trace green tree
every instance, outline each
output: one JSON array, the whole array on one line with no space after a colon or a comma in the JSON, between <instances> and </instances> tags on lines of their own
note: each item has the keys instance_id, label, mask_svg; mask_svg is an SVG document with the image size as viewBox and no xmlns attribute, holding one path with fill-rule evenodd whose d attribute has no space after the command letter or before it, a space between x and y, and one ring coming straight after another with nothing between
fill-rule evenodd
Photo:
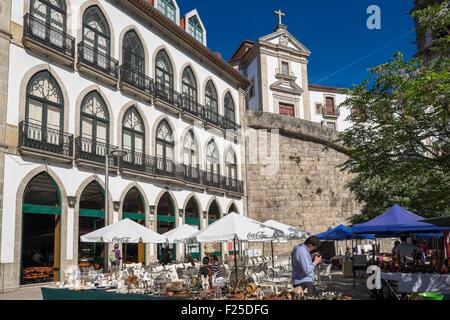
<instances>
[{"instance_id":1,"label":"green tree","mask_svg":"<svg viewBox=\"0 0 450 320\"><path fill-rule=\"evenodd\" d=\"M414 13L421 26L420 33L430 29L437 38L433 43L434 59L430 61L422 61L420 57L406 60L400 52L386 63L369 70L369 77L362 83L349 90L349 97L343 105L351 108L352 112L349 118L355 125L341 135L340 140L348 147L350 158L342 166L342 170L348 170L353 174L353 178L347 186L363 204L362 214L354 217L354 223L366 221L375 217L395 203L427 217L450 215L450 79L449 42L450 11L447 5L435 5Z\"/></svg>"}]
</instances>

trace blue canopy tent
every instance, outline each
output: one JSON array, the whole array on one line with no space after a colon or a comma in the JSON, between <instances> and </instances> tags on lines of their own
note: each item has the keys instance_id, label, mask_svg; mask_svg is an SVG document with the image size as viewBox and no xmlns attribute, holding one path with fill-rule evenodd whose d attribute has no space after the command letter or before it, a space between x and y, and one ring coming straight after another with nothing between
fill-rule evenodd
<instances>
[{"instance_id":1,"label":"blue canopy tent","mask_svg":"<svg viewBox=\"0 0 450 320\"><path fill-rule=\"evenodd\" d=\"M424 218L406 210L399 205L395 205L384 213L370 221L365 223L354 225L351 232L358 234L375 234L377 238L398 236L403 234L420 233L440 233L449 229L437 227L434 225L429 223L421 222Z\"/></svg>"},{"instance_id":2,"label":"blue canopy tent","mask_svg":"<svg viewBox=\"0 0 450 320\"><path fill-rule=\"evenodd\" d=\"M322 233L316 235L319 240L330 240L330 241L334 240L338 241L342 240L359 239L375 239L375 236L370 234L354 234L351 229L343 225L340 225L335 228Z\"/></svg>"}]
</instances>

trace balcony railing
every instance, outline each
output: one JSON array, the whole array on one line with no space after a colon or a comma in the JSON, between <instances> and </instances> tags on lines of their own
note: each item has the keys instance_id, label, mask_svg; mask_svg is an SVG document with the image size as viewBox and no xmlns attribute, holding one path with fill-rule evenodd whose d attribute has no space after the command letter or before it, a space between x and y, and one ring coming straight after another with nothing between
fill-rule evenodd
<instances>
[{"instance_id":1,"label":"balcony railing","mask_svg":"<svg viewBox=\"0 0 450 320\"><path fill-rule=\"evenodd\" d=\"M224 130L231 130L236 131L240 129L241 128L237 123L232 120L225 117L223 117L222 124L224 126L222 126Z\"/></svg>"},{"instance_id":2,"label":"balcony railing","mask_svg":"<svg viewBox=\"0 0 450 320\"><path fill-rule=\"evenodd\" d=\"M178 181L195 184L222 190L226 192L243 193L243 185L242 181L222 176L218 173L208 172L200 170L198 166L185 165L171 160L158 157L154 157L138 153L129 152L121 161L120 168L123 170L129 170L142 173L143 175L156 176L170 178Z\"/></svg>"},{"instance_id":3,"label":"balcony railing","mask_svg":"<svg viewBox=\"0 0 450 320\"><path fill-rule=\"evenodd\" d=\"M216 111L206 107L203 109L203 113L202 118L206 121L212 124L222 128L223 126L223 117L218 113Z\"/></svg>"},{"instance_id":4,"label":"balcony railing","mask_svg":"<svg viewBox=\"0 0 450 320\"><path fill-rule=\"evenodd\" d=\"M110 154L113 150L117 149L117 147L90 139L81 137L75 138L75 160L85 160L101 164L105 164L106 159L105 158L106 154ZM116 157L110 157L109 160L111 166L118 166L118 161Z\"/></svg>"},{"instance_id":5,"label":"balcony railing","mask_svg":"<svg viewBox=\"0 0 450 320\"><path fill-rule=\"evenodd\" d=\"M118 78L118 61L113 58L107 54L98 50L83 42L78 43L78 62L86 64L94 68L103 72L116 79Z\"/></svg>"},{"instance_id":6,"label":"balcony railing","mask_svg":"<svg viewBox=\"0 0 450 320\"><path fill-rule=\"evenodd\" d=\"M203 182L206 186L215 188L220 189L222 189L222 182L223 178L220 174L209 171L205 171L203 175L204 175Z\"/></svg>"},{"instance_id":7,"label":"balcony railing","mask_svg":"<svg viewBox=\"0 0 450 320\"><path fill-rule=\"evenodd\" d=\"M243 182L234 178L226 177L224 177L223 180L223 188L228 191L237 193L242 194L243 192Z\"/></svg>"},{"instance_id":8,"label":"balcony railing","mask_svg":"<svg viewBox=\"0 0 450 320\"><path fill-rule=\"evenodd\" d=\"M155 97L169 104L178 108L181 108L181 94L176 91L172 88L161 83L156 81L155 84Z\"/></svg>"},{"instance_id":9,"label":"balcony railing","mask_svg":"<svg viewBox=\"0 0 450 320\"><path fill-rule=\"evenodd\" d=\"M339 117L340 115L340 107L338 106L328 107L324 105L322 107L322 113L324 116L335 117Z\"/></svg>"},{"instance_id":10,"label":"balcony railing","mask_svg":"<svg viewBox=\"0 0 450 320\"><path fill-rule=\"evenodd\" d=\"M24 147L47 152L68 157L73 157L73 135L54 129L48 128L38 124L32 124L24 121L19 124L19 148Z\"/></svg>"},{"instance_id":11,"label":"balcony railing","mask_svg":"<svg viewBox=\"0 0 450 320\"><path fill-rule=\"evenodd\" d=\"M183 94L181 99L182 103L182 110L189 113L193 115L201 118L204 107L204 106L198 103L197 100L192 98L188 95Z\"/></svg>"},{"instance_id":12,"label":"balcony railing","mask_svg":"<svg viewBox=\"0 0 450 320\"><path fill-rule=\"evenodd\" d=\"M45 46L47 46L59 52L72 58L74 58L75 49L75 39L71 36L67 34L62 30L55 27L36 17L35 17L28 14L24 16L24 25L23 34L24 38L29 38L41 43Z\"/></svg>"},{"instance_id":13,"label":"balcony railing","mask_svg":"<svg viewBox=\"0 0 450 320\"><path fill-rule=\"evenodd\" d=\"M125 83L138 89L148 95L154 95L154 81L143 73L130 67L126 65L122 65L120 68L120 81Z\"/></svg>"}]
</instances>

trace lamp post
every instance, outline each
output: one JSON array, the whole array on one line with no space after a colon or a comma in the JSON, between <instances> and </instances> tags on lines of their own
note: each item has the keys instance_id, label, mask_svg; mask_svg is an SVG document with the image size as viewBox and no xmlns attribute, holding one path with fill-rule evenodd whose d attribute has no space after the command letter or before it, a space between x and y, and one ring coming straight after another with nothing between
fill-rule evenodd
<instances>
[{"instance_id":1,"label":"lamp post","mask_svg":"<svg viewBox=\"0 0 450 320\"><path fill-rule=\"evenodd\" d=\"M105 227L109 225L109 161L110 157L119 157L117 158L123 157L127 155L127 151L120 149L116 149L111 151L109 150L108 149L105 155ZM107 272L109 263L108 262L108 258L109 254L108 249L108 243L105 243L105 249L104 247L105 256L104 267L104 271Z\"/></svg>"}]
</instances>

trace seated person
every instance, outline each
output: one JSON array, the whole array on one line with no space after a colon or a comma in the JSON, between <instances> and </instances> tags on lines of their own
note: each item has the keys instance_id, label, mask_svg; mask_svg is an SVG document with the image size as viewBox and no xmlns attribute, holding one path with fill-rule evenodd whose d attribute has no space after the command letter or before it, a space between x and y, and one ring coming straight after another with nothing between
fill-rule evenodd
<instances>
[{"instance_id":1,"label":"seated person","mask_svg":"<svg viewBox=\"0 0 450 320\"><path fill-rule=\"evenodd\" d=\"M208 278L210 289L212 286L212 279L213 273L212 269L210 265L210 262L208 257L206 257L202 259L203 264L199 270L199 274L201 277Z\"/></svg>"},{"instance_id":2,"label":"seated person","mask_svg":"<svg viewBox=\"0 0 450 320\"><path fill-rule=\"evenodd\" d=\"M212 259L212 271L216 278L224 278L225 276L225 268L223 264L220 261L219 257L215 256L213 256Z\"/></svg>"}]
</instances>

